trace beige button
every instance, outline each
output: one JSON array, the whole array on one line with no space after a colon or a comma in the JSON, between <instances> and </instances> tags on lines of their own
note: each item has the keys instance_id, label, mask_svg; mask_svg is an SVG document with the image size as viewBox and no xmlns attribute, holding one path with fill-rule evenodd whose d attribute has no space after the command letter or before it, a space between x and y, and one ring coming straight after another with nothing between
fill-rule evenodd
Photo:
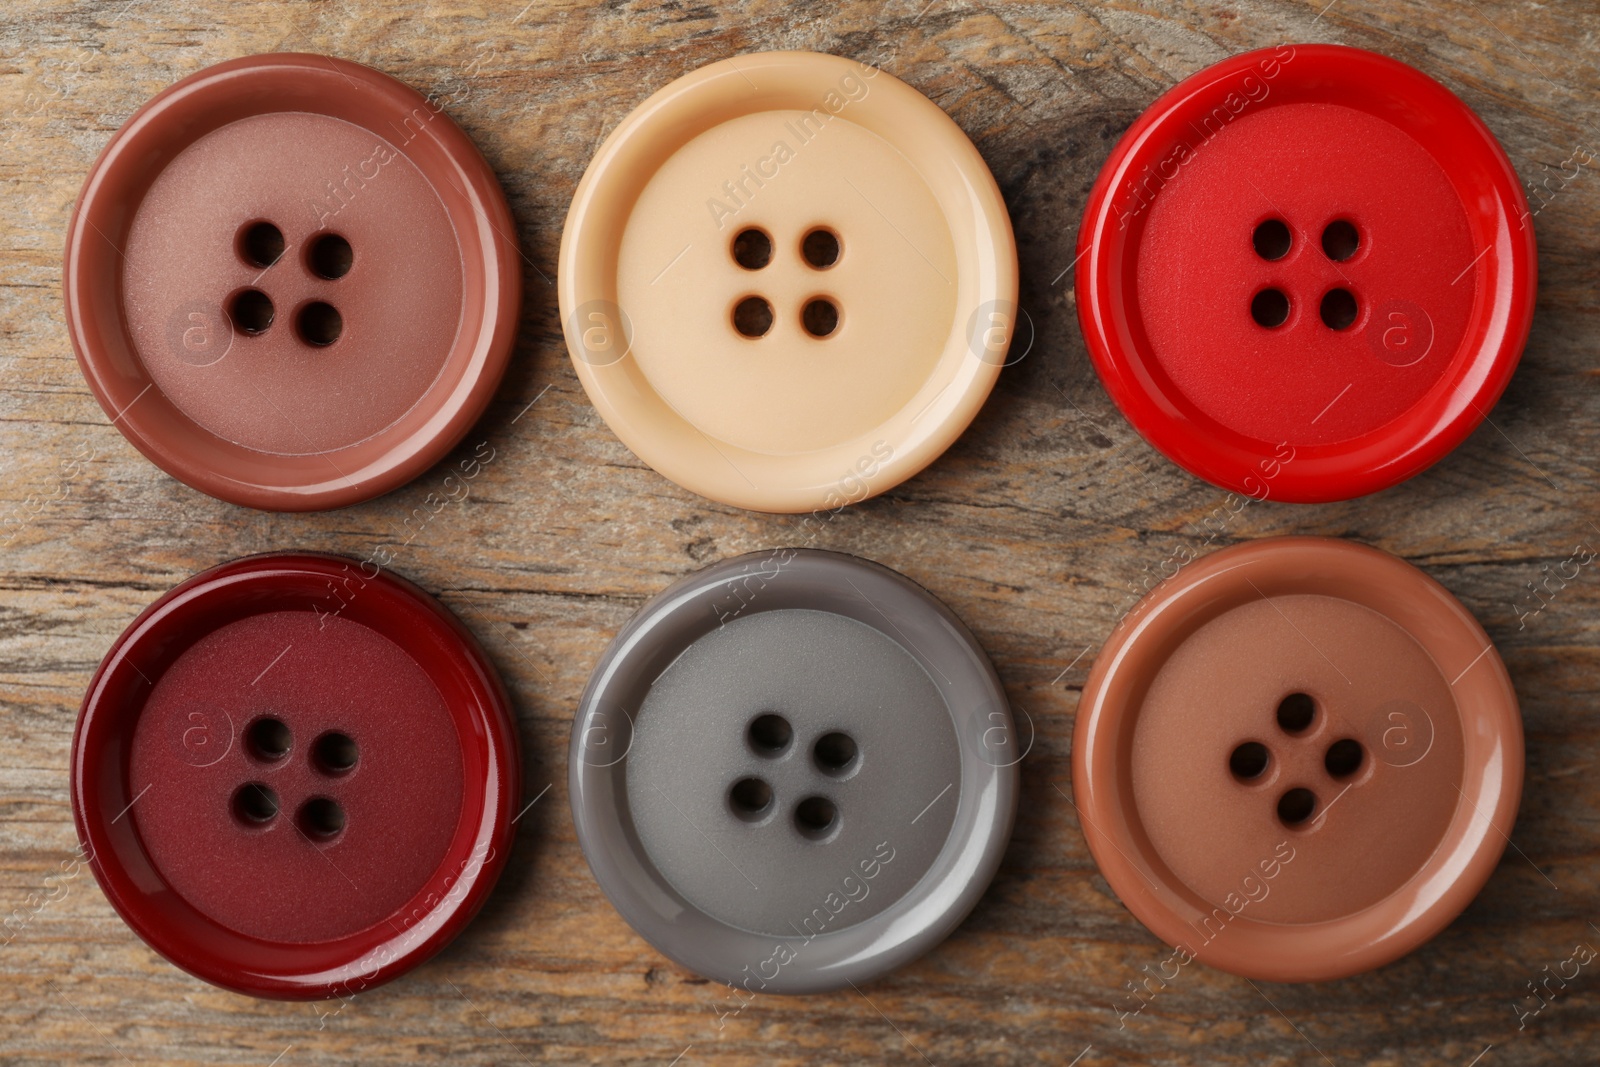
<instances>
[{"instance_id":1,"label":"beige button","mask_svg":"<svg viewBox=\"0 0 1600 1067\"><path fill-rule=\"evenodd\" d=\"M660 473L697 493L738 507L789 512L835 507L879 493L917 472L946 449L977 413L1005 359L1016 314L1017 270L1013 236L1002 198L981 157L956 125L925 97L885 72L839 57L808 53L762 53L718 62L678 79L634 110L603 145L578 188L567 221L560 257L560 305L569 351L590 399L625 444Z\"/></svg>"}]
</instances>

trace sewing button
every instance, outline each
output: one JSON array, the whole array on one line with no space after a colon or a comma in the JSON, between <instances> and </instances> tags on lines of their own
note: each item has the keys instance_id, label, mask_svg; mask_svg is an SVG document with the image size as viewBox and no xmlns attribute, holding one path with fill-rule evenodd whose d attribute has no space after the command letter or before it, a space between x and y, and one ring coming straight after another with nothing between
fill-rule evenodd
<instances>
[{"instance_id":1,"label":"sewing button","mask_svg":"<svg viewBox=\"0 0 1600 1067\"><path fill-rule=\"evenodd\" d=\"M789 512L838 507L883 491L919 471L947 449L982 406L1006 358L1017 313L1016 249L1003 200L983 160L955 123L924 96L885 72L831 55L787 52L746 55L712 64L669 84L634 110L601 146L572 201L561 246L558 290L569 353L590 399L622 442L663 475L702 496L750 509Z\"/></svg>"},{"instance_id":2,"label":"sewing button","mask_svg":"<svg viewBox=\"0 0 1600 1067\"><path fill-rule=\"evenodd\" d=\"M365 66L324 56L284 54L239 58L192 74L149 101L114 135L85 181L67 236L63 285L69 333L88 384L114 424L148 458L186 484L232 503L277 510L311 510L349 505L399 487L443 457L485 409L507 364L520 313L520 259L508 206L488 164L435 100Z\"/></svg>"},{"instance_id":3,"label":"sewing button","mask_svg":"<svg viewBox=\"0 0 1600 1067\"><path fill-rule=\"evenodd\" d=\"M866 981L923 954L946 937L977 902L998 866L1009 836L1017 795L1017 765L1030 739L1017 737L999 679L969 631L929 593L896 572L853 557L810 550L780 550L723 561L681 581L652 600L623 628L594 671L574 721L568 774L579 840L603 892L638 933L687 969L736 987L728 1010L754 993L808 993Z\"/></svg>"},{"instance_id":4,"label":"sewing button","mask_svg":"<svg viewBox=\"0 0 1600 1067\"><path fill-rule=\"evenodd\" d=\"M106 896L131 928L162 956L209 982L251 995L291 999L347 997L411 970L454 938L482 905L506 860L520 787L519 757L508 702L492 667L465 628L430 596L371 564L322 555L280 554L237 559L191 578L157 600L117 639L93 678L79 717L72 756L72 800L78 833Z\"/></svg>"},{"instance_id":5,"label":"sewing button","mask_svg":"<svg viewBox=\"0 0 1600 1067\"><path fill-rule=\"evenodd\" d=\"M1520 182L1501 147L1477 116L1446 88L1409 66L1373 53L1332 45L1287 45L1233 57L1180 83L1145 112L1121 139L1094 184L1079 236L1078 309L1090 356L1107 390L1140 434L1189 472L1231 490L1296 502L1345 499L1385 488L1426 469L1466 438L1496 402L1521 356L1536 299L1535 236Z\"/></svg>"},{"instance_id":6,"label":"sewing button","mask_svg":"<svg viewBox=\"0 0 1600 1067\"><path fill-rule=\"evenodd\" d=\"M1082 828L1104 878L1137 919L1173 948L1178 966L1194 960L1251 978L1273 981L1329 980L1381 966L1420 946L1456 917L1485 884L1505 848L1520 799L1524 748L1517 701L1505 669L1480 625L1445 589L1406 562L1374 549L1326 538L1281 538L1231 547L1189 564L1133 608L1105 643L1086 684L1077 719L1073 760L1074 794Z\"/></svg>"}]
</instances>

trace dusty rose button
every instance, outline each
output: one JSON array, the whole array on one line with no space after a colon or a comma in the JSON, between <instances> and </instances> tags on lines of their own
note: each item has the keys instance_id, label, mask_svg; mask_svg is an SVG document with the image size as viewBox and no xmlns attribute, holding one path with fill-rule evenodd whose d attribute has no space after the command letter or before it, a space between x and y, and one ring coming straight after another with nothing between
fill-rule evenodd
<instances>
[{"instance_id":1,"label":"dusty rose button","mask_svg":"<svg viewBox=\"0 0 1600 1067\"><path fill-rule=\"evenodd\" d=\"M1094 185L1079 235L1078 309L1089 353L1111 397L1149 443L1189 471L1225 488L1292 501L1341 500L1386 488L1427 468L1464 440L1492 408L1520 359L1536 299L1535 239L1520 181L1494 136L1460 99L1421 72L1383 56L1338 45L1286 45L1234 57L1194 75L1157 100L1121 138Z\"/></svg>"},{"instance_id":2,"label":"dusty rose button","mask_svg":"<svg viewBox=\"0 0 1600 1067\"><path fill-rule=\"evenodd\" d=\"M437 602L410 583L357 561L322 555L279 554L235 560L191 578L156 601L119 637L97 670L83 703L72 750L72 797L77 829L99 883L120 915L157 952L202 979L251 995L299 999L348 996L396 977L430 957L457 935L482 905L505 862L520 785L519 757L508 703L495 672L468 632Z\"/></svg>"},{"instance_id":3,"label":"dusty rose button","mask_svg":"<svg viewBox=\"0 0 1600 1067\"><path fill-rule=\"evenodd\" d=\"M576 192L563 233L558 284L563 327L576 371L594 405L625 444L664 476L704 496L741 507L786 512L831 508L881 492L916 473L942 453L974 417L1004 364L1016 318L1017 266L1005 203L980 155L952 120L919 92L872 67L830 55L784 52L745 55L711 64L675 81L638 106L605 141Z\"/></svg>"},{"instance_id":4,"label":"dusty rose button","mask_svg":"<svg viewBox=\"0 0 1600 1067\"><path fill-rule=\"evenodd\" d=\"M191 75L149 101L114 135L85 181L68 233L63 284L69 330L84 376L113 423L153 462L196 489L235 503L277 510L309 510L347 505L394 489L442 458L482 412L506 368L518 320L521 280L515 226L491 168L437 102L366 66L324 56L283 54L234 59Z\"/></svg>"},{"instance_id":5,"label":"dusty rose button","mask_svg":"<svg viewBox=\"0 0 1600 1067\"><path fill-rule=\"evenodd\" d=\"M1393 961L1438 933L1475 897L1497 863L1514 822L1523 779L1523 741L1516 697L1500 659L1479 624L1445 589L1406 562L1371 548L1330 539L1282 538L1235 546L1190 564L1140 602L1112 633L1090 674L1078 713L1073 761L1075 799L1084 833L1106 881L1139 920L1175 950L1179 966L1193 960L1249 977L1278 982L1345 977Z\"/></svg>"}]
</instances>

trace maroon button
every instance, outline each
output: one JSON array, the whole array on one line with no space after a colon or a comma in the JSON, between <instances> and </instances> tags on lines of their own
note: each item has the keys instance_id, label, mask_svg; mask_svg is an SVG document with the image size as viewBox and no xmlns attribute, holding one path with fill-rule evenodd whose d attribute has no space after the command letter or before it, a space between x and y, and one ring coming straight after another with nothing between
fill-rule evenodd
<instances>
[{"instance_id":1,"label":"maroon button","mask_svg":"<svg viewBox=\"0 0 1600 1067\"><path fill-rule=\"evenodd\" d=\"M1447 88L1409 66L1370 52L1332 45L1285 45L1233 57L1182 82L1148 109L1122 138L1098 176L1079 235L1078 308L1090 355L1111 396L1142 435L1187 470L1231 490L1293 501L1343 500L1396 484L1441 459L1481 422L1510 379L1528 334L1535 299L1535 241L1519 179L1490 130Z\"/></svg>"},{"instance_id":2,"label":"maroon button","mask_svg":"<svg viewBox=\"0 0 1600 1067\"><path fill-rule=\"evenodd\" d=\"M106 896L137 934L168 959L209 982L252 995L302 999L350 995L405 973L450 941L481 906L505 862L520 779L518 750L506 696L485 655L455 617L410 582L335 555L279 554L239 559L194 576L148 607L111 647L87 691L73 744L73 805L79 835Z\"/></svg>"},{"instance_id":3,"label":"maroon button","mask_svg":"<svg viewBox=\"0 0 1600 1067\"><path fill-rule=\"evenodd\" d=\"M363 65L322 56L285 54L243 58L202 70L157 95L117 131L86 179L67 237L63 284L69 330L84 376L114 424L153 462L196 489L235 503L277 510L310 510L348 505L400 486L443 457L482 413L507 365L519 315L521 279L514 223L492 170L437 102Z\"/></svg>"}]
</instances>

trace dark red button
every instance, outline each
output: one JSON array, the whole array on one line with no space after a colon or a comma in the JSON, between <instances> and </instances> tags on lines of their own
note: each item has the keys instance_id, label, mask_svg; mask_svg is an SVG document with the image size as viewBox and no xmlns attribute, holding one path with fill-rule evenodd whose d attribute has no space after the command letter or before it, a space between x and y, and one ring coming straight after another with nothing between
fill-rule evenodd
<instances>
[{"instance_id":1,"label":"dark red button","mask_svg":"<svg viewBox=\"0 0 1600 1067\"><path fill-rule=\"evenodd\" d=\"M414 585L367 564L332 556L280 553L235 560L189 579L146 609L116 641L90 684L78 722L73 755L73 805L79 836L108 899L137 934L169 960L207 981L252 995L304 999L350 995L405 973L453 939L481 906L505 862L520 779L518 750L506 696L489 661L456 618Z\"/></svg>"},{"instance_id":2,"label":"dark red button","mask_svg":"<svg viewBox=\"0 0 1600 1067\"><path fill-rule=\"evenodd\" d=\"M346 505L395 489L443 457L482 413L507 366L519 315L521 280L515 226L494 174L473 144L431 99L368 67L324 56L283 54L242 58L199 71L154 97L116 133L86 179L67 237L63 285L69 330L84 376L113 423L153 462L196 489L235 503L278 510L312 510Z\"/></svg>"},{"instance_id":3,"label":"dark red button","mask_svg":"<svg viewBox=\"0 0 1600 1067\"><path fill-rule=\"evenodd\" d=\"M1078 308L1090 355L1112 398L1144 437L1185 469L1227 489L1293 501L1337 500L1372 492L1411 477L1444 456L1475 428L1500 396L1520 356L1535 303L1535 239L1519 180L1497 141L1475 114L1446 88L1409 66L1370 52L1330 45L1287 45L1233 57L1186 80L1158 100L1123 136L1094 184L1079 237Z\"/></svg>"}]
</instances>

